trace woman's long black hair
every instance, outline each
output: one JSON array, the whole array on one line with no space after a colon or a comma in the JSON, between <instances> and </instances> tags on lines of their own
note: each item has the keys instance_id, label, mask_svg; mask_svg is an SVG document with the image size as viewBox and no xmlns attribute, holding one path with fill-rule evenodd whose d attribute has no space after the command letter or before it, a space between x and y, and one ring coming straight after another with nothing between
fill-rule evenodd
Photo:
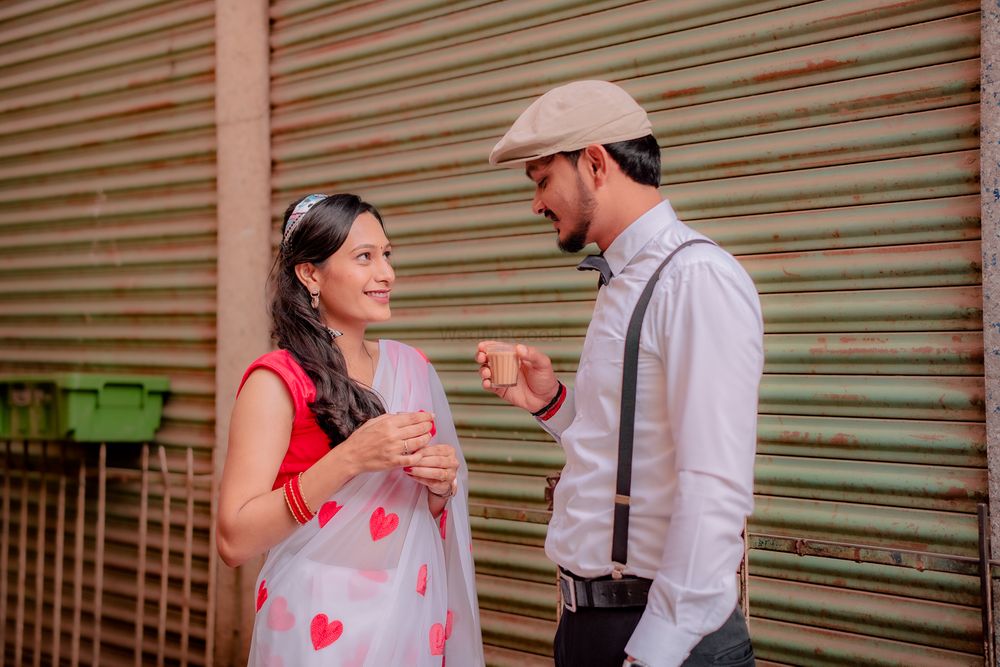
<instances>
[{"instance_id":1,"label":"woman's long black hair","mask_svg":"<svg viewBox=\"0 0 1000 667\"><path fill-rule=\"evenodd\" d=\"M374 206L351 194L338 194L330 196L314 205L286 236L289 217L302 198L292 203L285 212L282 230L284 239L269 278L272 336L279 348L290 352L314 383L316 390L315 400L308 405L315 414L318 424L330 439L331 448L343 441L358 427L366 421L385 412L383 404L373 391L355 382L349 377L345 360L317 310L311 307L311 297L307 289L296 276L295 266L307 262L320 266L342 246L357 216L369 212L384 226L381 216Z\"/></svg>"}]
</instances>

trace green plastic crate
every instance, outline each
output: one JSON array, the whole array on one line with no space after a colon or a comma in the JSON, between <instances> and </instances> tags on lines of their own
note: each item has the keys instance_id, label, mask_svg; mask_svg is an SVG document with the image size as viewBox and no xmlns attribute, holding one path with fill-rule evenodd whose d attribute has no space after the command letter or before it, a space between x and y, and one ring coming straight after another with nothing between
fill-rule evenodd
<instances>
[{"instance_id":1,"label":"green plastic crate","mask_svg":"<svg viewBox=\"0 0 1000 667\"><path fill-rule=\"evenodd\" d=\"M75 373L64 374L0 376L0 438L62 440L77 442L143 442L151 440L160 423L164 397L169 388L169 379L157 376L127 376Z\"/></svg>"}]
</instances>

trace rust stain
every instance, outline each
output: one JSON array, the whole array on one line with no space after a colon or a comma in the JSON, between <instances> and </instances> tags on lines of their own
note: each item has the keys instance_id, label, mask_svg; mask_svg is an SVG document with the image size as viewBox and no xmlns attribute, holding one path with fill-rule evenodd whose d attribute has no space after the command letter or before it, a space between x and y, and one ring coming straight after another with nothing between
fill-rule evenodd
<instances>
[{"instance_id":1,"label":"rust stain","mask_svg":"<svg viewBox=\"0 0 1000 667\"><path fill-rule=\"evenodd\" d=\"M976 494L970 494L969 490L965 488L957 486L952 486L947 488L942 495L946 498L957 499L969 498Z\"/></svg>"},{"instance_id":2,"label":"rust stain","mask_svg":"<svg viewBox=\"0 0 1000 667\"><path fill-rule=\"evenodd\" d=\"M835 69L840 67L852 65L856 63L858 59L840 60L832 59L828 58L820 61L809 61L803 66L772 72L766 72L752 77L753 81L758 83L767 82L793 76Z\"/></svg>"},{"instance_id":3,"label":"rust stain","mask_svg":"<svg viewBox=\"0 0 1000 667\"><path fill-rule=\"evenodd\" d=\"M894 12L894 10L903 9L919 4L922 4L922 0L907 0L875 9L865 9L838 15L834 18L841 19L862 15L876 14L883 16Z\"/></svg>"},{"instance_id":4,"label":"rust stain","mask_svg":"<svg viewBox=\"0 0 1000 667\"><path fill-rule=\"evenodd\" d=\"M167 100L163 100L133 107L124 110L124 111L119 114L125 116L173 108L177 106L173 101Z\"/></svg>"},{"instance_id":5,"label":"rust stain","mask_svg":"<svg viewBox=\"0 0 1000 667\"><path fill-rule=\"evenodd\" d=\"M758 163L760 160L738 160L740 161L722 162L715 164L715 169L730 169L738 167L744 167L753 165Z\"/></svg>"},{"instance_id":6,"label":"rust stain","mask_svg":"<svg viewBox=\"0 0 1000 667\"><path fill-rule=\"evenodd\" d=\"M795 544L795 553L799 556L804 556L808 551L807 545L803 539L796 539Z\"/></svg>"},{"instance_id":7,"label":"rust stain","mask_svg":"<svg viewBox=\"0 0 1000 667\"><path fill-rule=\"evenodd\" d=\"M943 96L939 94L939 88L931 87L922 87L888 93L859 97L850 101L849 105L837 105L836 110L839 114L853 113L859 108L866 108L872 106L890 105L899 102L907 102L915 99L924 100L940 100L947 99L951 96Z\"/></svg>"},{"instance_id":8,"label":"rust stain","mask_svg":"<svg viewBox=\"0 0 1000 667\"><path fill-rule=\"evenodd\" d=\"M687 88L679 89L662 93L661 98L664 99L670 99L685 96L697 94L705 90L705 86L696 86Z\"/></svg>"}]
</instances>

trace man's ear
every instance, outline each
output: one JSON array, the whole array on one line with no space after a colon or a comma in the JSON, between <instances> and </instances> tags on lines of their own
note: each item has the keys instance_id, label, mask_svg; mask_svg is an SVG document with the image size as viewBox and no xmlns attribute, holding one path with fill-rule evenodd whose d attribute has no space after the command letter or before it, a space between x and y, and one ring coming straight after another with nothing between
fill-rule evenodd
<instances>
[{"instance_id":1,"label":"man's ear","mask_svg":"<svg viewBox=\"0 0 1000 667\"><path fill-rule=\"evenodd\" d=\"M295 267L295 272L298 279L303 286L311 293L318 291L320 282L319 277L319 269L311 262L297 264Z\"/></svg>"},{"instance_id":2,"label":"man's ear","mask_svg":"<svg viewBox=\"0 0 1000 667\"><path fill-rule=\"evenodd\" d=\"M585 147L580 157L580 160L585 170L587 177L591 179L595 187L599 187L607 183L608 171L612 161L605 148L599 144L592 144Z\"/></svg>"}]
</instances>

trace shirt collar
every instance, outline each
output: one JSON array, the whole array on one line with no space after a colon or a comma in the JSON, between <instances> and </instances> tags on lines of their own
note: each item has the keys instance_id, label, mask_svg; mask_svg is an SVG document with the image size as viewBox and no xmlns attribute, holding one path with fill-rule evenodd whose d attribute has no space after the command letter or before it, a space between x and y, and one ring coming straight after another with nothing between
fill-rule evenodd
<instances>
[{"instance_id":1,"label":"shirt collar","mask_svg":"<svg viewBox=\"0 0 1000 667\"><path fill-rule=\"evenodd\" d=\"M603 254L609 265L614 275L619 275L643 247L662 230L677 221L677 217L668 200L665 199L634 221L616 237Z\"/></svg>"}]
</instances>

